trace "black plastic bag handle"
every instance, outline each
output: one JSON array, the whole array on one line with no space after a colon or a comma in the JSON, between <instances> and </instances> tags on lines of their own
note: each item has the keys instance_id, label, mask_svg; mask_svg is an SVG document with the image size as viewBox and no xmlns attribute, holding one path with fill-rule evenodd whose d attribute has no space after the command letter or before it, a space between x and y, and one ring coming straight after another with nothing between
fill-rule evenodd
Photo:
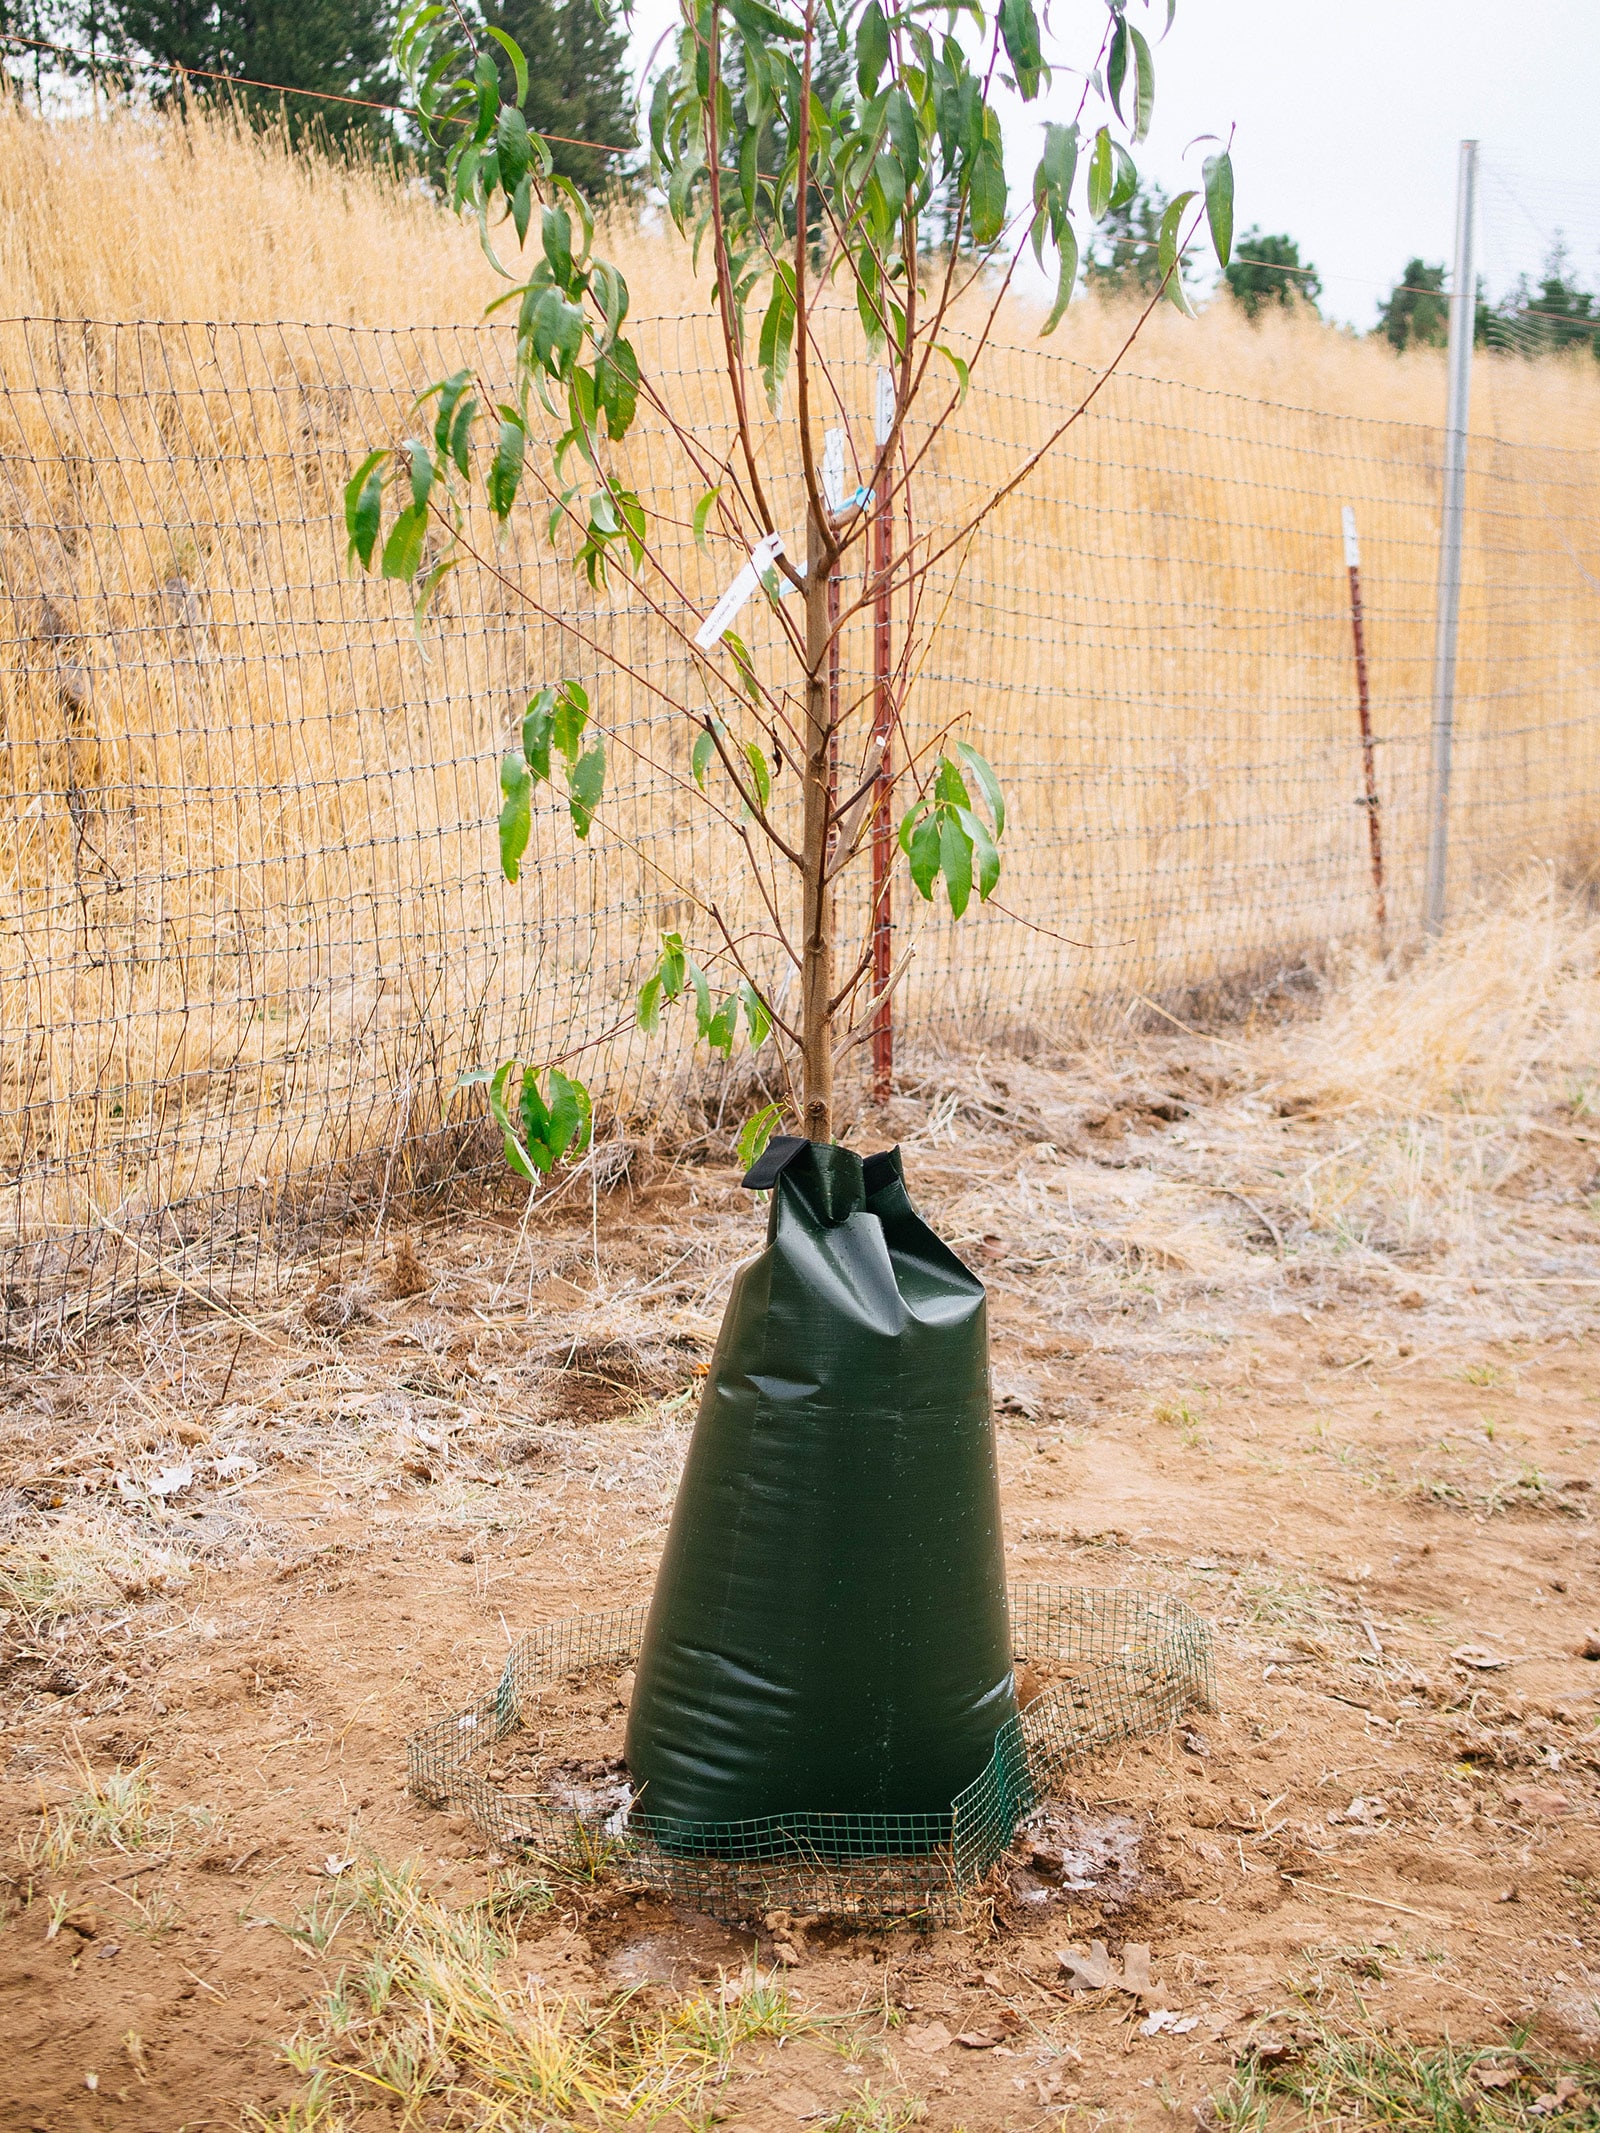
<instances>
[{"instance_id":1,"label":"black plastic bag handle","mask_svg":"<svg viewBox=\"0 0 1600 2133\"><path fill-rule=\"evenodd\" d=\"M741 1180L743 1188L753 1190L771 1190L786 1167L809 1143L802 1137L779 1135L772 1138L764 1152Z\"/></svg>"}]
</instances>

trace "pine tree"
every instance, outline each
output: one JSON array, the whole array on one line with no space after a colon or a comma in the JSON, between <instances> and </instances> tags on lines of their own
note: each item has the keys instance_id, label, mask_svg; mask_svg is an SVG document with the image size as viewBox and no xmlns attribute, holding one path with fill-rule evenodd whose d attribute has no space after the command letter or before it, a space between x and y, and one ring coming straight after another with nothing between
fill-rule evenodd
<instances>
[{"instance_id":1,"label":"pine tree","mask_svg":"<svg viewBox=\"0 0 1600 2133\"><path fill-rule=\"evenodd\" d=\"M123 71L161 103L188 94L230 102L257 122L282 118L296 138L309 132L343 142L364 134L385 143L394 139L386 114L331 100L344 96L386 102L394 91L387 53L387 20L382 0L99 0L98 10L124 54ZM330 100L311 95L280 95L275 89L209 80L219 73L295 91L323 92Z\"/></svg>"},{"instance_id":2,"label":"pine tree","mask_svg":"<svg viewBox=\"0 0 1600 2133\"><path fill-rule=\"evenodd\" d=\"M630 189L636 180L628 156L573 146L574 141L601 143L632 151L638 139L632 84L627 69L627 37L617 8L607 0L501 0L485 9L484 21L509 35L526 55L530 88L524 110L529 127L546 136L556 170L592 199L610 191ZM514 94L508 68L502 87L505 94Z\"/></svg>"},{"instance_id":3,"label":"pine tree","mask_svg":"<svg viewBox=\"0 0 1600 2133\"><path fill-rule=\"evenodd\" d=\"M1431 265L1416 256L1408 262L1401 277L1380 308L1378 325L1373 331L1386 337L1397 352L1413 347L1442 347L1447 343L1449 327L1449 297L1445 292L1447 271L1443 263Z\"/></svg>"}]
</instances>

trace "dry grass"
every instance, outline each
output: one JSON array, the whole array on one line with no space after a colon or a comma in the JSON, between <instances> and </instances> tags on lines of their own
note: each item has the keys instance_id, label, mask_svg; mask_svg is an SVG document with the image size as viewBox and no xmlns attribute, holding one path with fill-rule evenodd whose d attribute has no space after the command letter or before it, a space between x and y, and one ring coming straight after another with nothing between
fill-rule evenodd
<instances>
[{"instance_id":1,"label":"dry grass","mask_svg":"<svg viewBox=\"0 0 1600 2133\"><path fill-rule=\"evenodd\" d=\"M343 1940L361 1945L315 2010L314 2022L285 2047L286 2063L304 2087L285 2109L250 2118L265 2133L336 2132L354 2111L381 2101L410 2122L431 2111L483 2126L555 2123L566 2126L705 2122L708 2102L745 2044L799 2034L805 2027L786 1993L758 1972L726 1979L718 1992L689 1995L664 2012L648 2013L623 1996L597 2008L544 1992L518 1969L516 1935L491 1902L453 1911L429 1891L419 1866L367 1863L351 1875Z\"/></svg>"},{"instance_id":2,"label":"dry grass","mask_svg":"<svg viewBox=\"0 0 1600 2133\"><path fill-rule=\"evenodd\" d=\"M554 1057L622 1020L654 935L714 895L734 922L750 906L733 858L684 805L685 740L642 688L601 682L614 792L590 851L549 811L517 892L496 879L494 758L528 687L563 667L596 679L597 656L522 605L525 588L667 688L697 701L676 647L627 594L582 598L526 533L502 557L510 583L457 578L423 647L410 638L403 595L344 575L338 490L361 445L398 432L409 392L461 359L496 377L504 349L469 328L494 282L471 236L383 173L304 160L220 121L43 124L0 111L0 268L15 312L106 325L1 327L0 744L7 794L0 830L0 1121L8 1308L103 1309L109 1260L168 1294L251 1284L264 1233L342 1163L374 1165L368 1218L449 1168L456 1073L509 1050ZM1221 306L1194 328L1163 318L1030 489L928 590L905 714L914 732L964 715L1006 775L1015 801L1003 901L1036 929L991 912L958 957L947 925L928 917L903 1001L909 1028L1047 1034L1152 992L1167 999L1370 933L1337 511L1360 507L1393 909L1408 926L1420 873L1437 450L1441 368L1288 316L1255 329ZM1587 450L1600 434L1600 377L1591 366L1486 362L1476 420L1521 447L1479 446L1464 631L1455 836L1459 879L1583 843L1597 777L1591 677L1594 493ZM1127 322L1086 303L1046 355L1030 344L1026 309L916 491L919 529L949 521L1083 389ZM631 275L642 349L710 447L726 432L704 302L675 246L627 227L606 238ZM670 1112L689 1070L681 1030L653 1049L626 1035L583 1056L617 1113ZM634 479L670 523L693 488L648 418L629 449ZM732 563L685 547L669 560L691 602L705 601ZM288 320L297 327L130 326L128 320ZM870 381L841 360L840 391L858 415ZM868 656L860 632L845 643L847 680Z\"/></svg>"},{"instance_id":3,"label":"dry grass","mask_svg":"<svg viewBox=\"0 0 1600 2133\"><path fill-rule=\"evenodd\" d=\"M181 1836L209 1825L205 1811L188 1806L175 1813L161 1805L153 1777L143 1764L97 1774L79 1749L74 1756L80 1786L68 1799L46 1807L35 1827L24 1834L18 1847L25 1865L60 1875L87 1855L108 1850L126 1855L170 1850Z\"/></svg>"}]
</instances>

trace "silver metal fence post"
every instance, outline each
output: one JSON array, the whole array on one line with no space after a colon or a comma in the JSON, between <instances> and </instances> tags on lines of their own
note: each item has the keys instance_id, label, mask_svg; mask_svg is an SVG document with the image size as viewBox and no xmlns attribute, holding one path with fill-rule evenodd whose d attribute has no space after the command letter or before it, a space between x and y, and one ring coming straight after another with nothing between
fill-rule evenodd
<instances>
[{"instance_id":1,"label":"silver metal fence post","mask_svg":"<svg viewBox=\"0 0 1600 2133\"><path fill-rule=\"evenodd\" d=\"M1469 140L1460 144L1454 266L1449 317L1448 368L1449 381L1435 639L1429 795L1429 824L1424 902L1424 931L1429 936L1438 935L1444 922L1448 860L1448 827L1471 365L1475 319L1475 280L1473 270L1473 234L1478 142Z\"/></svg>"}]
</instances>

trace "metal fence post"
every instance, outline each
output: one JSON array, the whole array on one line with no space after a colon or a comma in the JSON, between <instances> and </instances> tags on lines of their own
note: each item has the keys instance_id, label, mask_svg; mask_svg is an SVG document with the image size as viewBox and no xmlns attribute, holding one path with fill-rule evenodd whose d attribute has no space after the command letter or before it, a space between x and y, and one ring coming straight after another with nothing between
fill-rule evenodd
<instances>
[{"instance_id":1,"label":"metal fence post","mask_svg":"<svg viewBox=\"0 0 1600 2133\"><path fill-rule=\"evenodd\" d=\"M1460 144L1454 266L1449 317L1448 368L1449 379L1434 660L1427 861L1424 900L1424 931L1429 936L1438 935L1444 922L1448 857L1448 826L1471 364L1475 321L1475 281L1473 271L1473 232L1478 142L1469 140Z\"/></svg>"},{"instance_id":2,"label":"metal fence post","mask_svg":"<svg viewBox=\"0 0 1600 2133\"><path fill-rule=\"evenodd\" d=\"M1354 508L1346 504L1341 515L1350 599L1364 777L1364 796L1359 803L1367 812L1369 848L1374 889L1376 922L1380 953L1386 950L1387 916L1379 798L1375 770L1374 739L1371 722L1368 668L1366 654L1359 543Z\"/></svg>"}]
</instances>

